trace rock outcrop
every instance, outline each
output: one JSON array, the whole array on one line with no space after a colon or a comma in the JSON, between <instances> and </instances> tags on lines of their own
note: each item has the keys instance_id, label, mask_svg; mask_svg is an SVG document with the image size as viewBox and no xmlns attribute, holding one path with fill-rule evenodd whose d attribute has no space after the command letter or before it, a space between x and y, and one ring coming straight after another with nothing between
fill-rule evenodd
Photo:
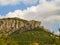
<instances>
[{"instance_id":1,"label":"rock outcrop","mask_svg":"<svg viewBox=\"0 0 60 45\"><path fill-rule=\"evenodd\" d=\"M0 34L3 34L1 33L9 35L10 34L16 31L19 31L20 33L24 31L30 30L36 28L42 28L41 23L42 22L34 21L35 20L27 21L17 18L8 18L4 19L0 19Z\"/></svg>"}]
</instances>

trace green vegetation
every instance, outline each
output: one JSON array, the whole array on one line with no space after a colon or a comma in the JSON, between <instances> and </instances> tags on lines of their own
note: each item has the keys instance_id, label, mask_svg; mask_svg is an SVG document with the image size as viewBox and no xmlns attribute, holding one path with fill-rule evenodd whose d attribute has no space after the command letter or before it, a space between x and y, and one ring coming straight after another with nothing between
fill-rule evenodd
<instances>
[{"instance_id":1,"label":"green vegetation","mask_svg":"<svg viewBox=\"0 0 60 45\"><path fill-rule=\"evenodd\" d=\"M41 28L35 28L35 29L27 30L27 31L21 33L17 33L21 29L19 28L16 32L13 32L12 34L7 36L7 35L4 34L0 34L0 45L60 45L60 36L54 35L54 34L45 30L44 27L41 27ZM4 18L4 19L0 19L0 20L8 20L9 21L9 20L15 20L16 22L17 20L23 21L24 23L27 23L29 21L23 20L24 19L16 18L16 17L15 18ZM30 28L27 26L27 28ZM32 26L33 27L36 25ZM0 25L2 24L2 23ZM33 23L33 24L35 24ZM24 28L26 28L24 27ZM59 30L60 31L60 29ZM2 22L2 21L1 21ZM39 23L40 24L40 23ZM39 26L40 26L40 25ZM23 28L23 27L22 28ZM5 30L5 29L4 29ZM23 30L22 30L23 31ZM11 31L12 32L12 31Z\"/></svg>"},{"instance_id":2,"label":"green vegetation","mask_svg":"<svg viewBox=\"0 0 60 45\"><path fill-rule=\"evenodd\" d=\"M16 17L12 18L6 18L0 19L1 20L17 20L25 22L29 22L26 20L21 19L19 18Z\"/></svg>"},{"instance_id":3,"label":"green vegetation","mask_svg":"<svg viewBox=\"0 0 60 45\"><path fill-rule=\"evenodd\" d=\"M0 45L60 45L60 40L58 36L56 36L49 32L47 32L42 29L37 28L35 29L24 32L20 34L16 34L16 33L13 34L8 36L4 35L3 34L0 38Z\"/></svg>"}]
</instances>

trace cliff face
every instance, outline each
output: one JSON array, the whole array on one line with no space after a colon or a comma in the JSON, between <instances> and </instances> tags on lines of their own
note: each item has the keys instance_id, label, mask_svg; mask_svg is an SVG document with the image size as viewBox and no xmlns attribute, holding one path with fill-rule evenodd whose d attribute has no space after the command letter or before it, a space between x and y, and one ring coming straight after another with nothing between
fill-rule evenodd
<instances>
[{"instance_id":1,"label":"cliff face","mask_svg":"<svg viewBox=\"0 0 60 45\"><path fill-rule=\"evenodd\" d=\"M22 20L18 19L20 20L16 19L12 19L8 18L10 19L0 19L0 34L3 34L1 33L9 35L10 34L16 31L19 31L20 33L24 31L30 30L36 28L41 28L41 22L33 21L34 20L28 21Z\"/></svg>"}]
</instances>

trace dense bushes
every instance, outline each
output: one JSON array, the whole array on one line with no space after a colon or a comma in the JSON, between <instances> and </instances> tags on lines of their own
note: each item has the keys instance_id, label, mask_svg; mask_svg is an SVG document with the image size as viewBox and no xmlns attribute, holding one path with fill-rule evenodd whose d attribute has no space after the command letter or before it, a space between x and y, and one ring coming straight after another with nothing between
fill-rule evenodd
<instances>
[{"instance_id":1,"label":"dense bushes","mask_svg":"<svg viewBox=\"0 0 60 45\"><path fill-rule=\"evenodd\" d=\"M0 45L18 45L18 43L8 36L6 35L2 35L0 38Z\"/></svg>"},{"instance_id":2,"label":"dense bushes","mask_svg":"<svg viewBox=\"0 0 60 45\"><path fill-rule=\"evenodd\" d=\"M59 43L60 39L59 38L55 38L57 37L53 35L54 36L50 36L51 34L44 31L44 30L39 29L35 28L37 29L27 31L20 34L15 34L15 33L11 35L8 35L10 36L4 35L0 36L0 45L60 45L60 41Z\"/></svg>"}]
</instances>

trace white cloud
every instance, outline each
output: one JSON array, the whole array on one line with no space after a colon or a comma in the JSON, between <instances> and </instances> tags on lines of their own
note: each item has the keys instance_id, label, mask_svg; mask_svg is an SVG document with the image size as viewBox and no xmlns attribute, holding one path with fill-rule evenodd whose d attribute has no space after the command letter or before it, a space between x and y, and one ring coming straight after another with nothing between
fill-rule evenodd
<instances>
[{"instance_id":1,"label":"white cloud","mask_svg":"<svg viewBox=\"0 0 60 45\"><path fill-rule=\"evenodd\" d=\"M39 20L46 20L46 19L50 20L52 16L53 19L55 15L52 14L56 12L52 12L60 9L60 7L58 6L56 6L56 2L59 2L59 0L53 0L49 2L45 0L40 0L40 4L36 6L33 6L22 11L23 10L16 10L13 12L9 12L8 15L7 13L5 17L21 17L19 18L23 17L22 18L30 20L30 19ZM22 1L23 0L9 0L11 1L5 0L0 0L1 3L0 4L4 4L5 1L6 3L9 2L13 3L14 2L15 3L21 1L19 2L23 1L21 2L27 3L29 3L32 2L30 3L37 1L35 0L28 0L30 1L24 0ZM57 19L57 14L56 17ZM51 17L48 17L49 16Z\"/></svg>"},{"instance_id":2,"label":"white cloud","mask_svg":"<svg viewBox=\"0 0 60 45\"><path fill-rule=\"evenodd\" d=\"M22 17L26 19L28 18L29 21L30 19L35 19L35 20L44 20L45 19L45 20L48 19L48 16L50 16L49 18L51 19L51 16L53 16L52 18L54 18L53 13L56 13L52 11L59 10L60 8L59 6L56 6L56 3L59 2L59 0L52 0L52 1L48 2L46 0L40 0L40 4L36 6L33 6L22 11L22 10L15 10L14 12L10 12L8 14L7 13L5 17ZM31 2L32 3L32 2L35 2L35 0L29 0L28 2L27 0L23 0L23 1L22 0L10 0L10 1L7 0L0 0L0 2L2 2L1 4L4 4L5 1L7 3L7 2L10 2L12 4L14 2L15 3L15 2L19 2L20 1L21 2L21 1L25 3L28 3L29 2L30 3ZM44 18L44 17L46 17ZM45 18L46 18L46 19Z\"/></svg>"},{"instance_id":3,"label":"white cloud","mask_svg":"<svg viewBox=\"0 0 60 45\"><path fill-rule=\"evenodd\" d=\"M13 3L14 4L19 2L19 0L0 0L0 5L8 5Z\"/></svg>"},{"instance_id":4,"label":"white cloud","mask_svg":"<svg viewBox=\"0 0 60 45\"><path fill-rule=\"evenodd\" d=\"M60 32L58 31L54 34L60 35Z\"/></svg>"},{"instance_id":5,"label":"white cloud","mask_svg":"<svg viewBox=\"0 0 60 45\"><path fill-rule=\"evenodd\" d=\"M0 5L14 5L18 4L23 3L28 5L36 3L38 0L0 0Z\"/></svg>"},{"instance_id":6,"label":"white cloud","mask_svg":"<svg viewBox=\"0 0 60 45\"><path fill-rule=\"evenodd\" d=\"M52 16L45 18L44 21L51 22L55 21L59 21L60 23L60 15L52 15Z\"/></svg>"},{"instance_id":7,"label":"white cloud","mask_svg":"<svg viewBox=\"0 0 60 45\"><path fill-rule=\"evenodd\" d=\"M17 10L13 12L8 12L10 13L6 14L6 16L2 16L0 15L1 18L6 18L10 17L11 18L16 17L23 18L24 19L23 15L24 15L23 11L19 10Z\"/></svg>"}]
</instances>

